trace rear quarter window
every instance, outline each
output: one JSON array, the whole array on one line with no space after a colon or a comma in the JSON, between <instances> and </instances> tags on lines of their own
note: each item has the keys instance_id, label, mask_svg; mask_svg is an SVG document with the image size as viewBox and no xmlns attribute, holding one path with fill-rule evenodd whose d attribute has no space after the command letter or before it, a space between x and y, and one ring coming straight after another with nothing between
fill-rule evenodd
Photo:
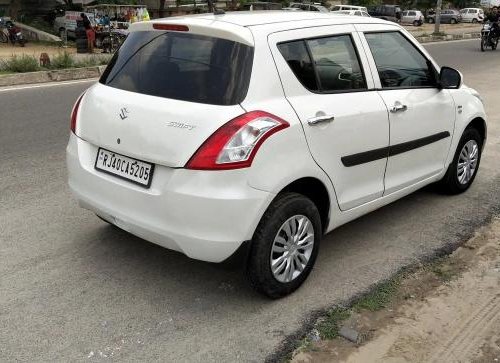
<instances>
[{"instance_id":1,"label":"rear quarter window","mask_svg":"<svg viewBox=\"0 0 500 363\"><path fill-rule=\"evenodd\" d=\"M140 31L130 33L123 45L115 55L101 78L100 83L119 89L148 95L193 102L220 105L233 105L242 102L246 95L250 78L253 56L253 47L228 40L206 36L176 32Z\"/></svg>"}]
</instances>

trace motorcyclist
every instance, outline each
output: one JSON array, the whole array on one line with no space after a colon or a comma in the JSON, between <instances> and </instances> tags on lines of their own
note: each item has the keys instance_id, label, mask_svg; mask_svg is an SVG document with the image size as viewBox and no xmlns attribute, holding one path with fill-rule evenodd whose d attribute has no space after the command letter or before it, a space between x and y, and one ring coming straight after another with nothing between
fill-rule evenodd
<instances>
[{"instance_id":1,"label":"motorcyclist","mask_svg":"<svg viewBox=\"0 0 500 363\"><path fill-rule=\"evenodd\" d=\"M13 45L16 43L17 38L17 34L21 32L21 29L15 25L12 21L7 21L6 24L8 30L9 38L9 39Z\"/></svg>"},{"instance_id":2,"label":"motorcyclist","mask_svg":"<svg viewBox=\"0 0 500 363\"><path fill-rule=\"evenodd\" d=\"M494 37L500 37L500 30L499 26L500 14L497 6L493 6L491 10L491 11L486 18L486 22L487 21L491 23L491 36Z\"/></svg>"}]
</instances>

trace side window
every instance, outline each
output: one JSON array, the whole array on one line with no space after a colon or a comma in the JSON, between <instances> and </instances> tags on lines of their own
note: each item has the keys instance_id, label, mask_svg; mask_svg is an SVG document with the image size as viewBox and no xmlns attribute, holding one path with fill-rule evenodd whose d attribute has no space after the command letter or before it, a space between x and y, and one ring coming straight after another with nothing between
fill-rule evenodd
<instances>
[{"instance_id":1,"label":"side window","mask_svg":"<svg viewBox=\"0 0 500 363\"><path fill-rule=\"evenodd\" d=\"M354 15L359 16L361 16L361 12L359 11L355 11Z\"/></svg>"},{"instance_id":2,"label":"side window","mask_svg":"<svg viewBox=\"0 0 500 363\"><path fill-rule=\"evenodd\" d=\"M365 33L365 37L368 43L376 64L380 80L383 88L401 88L424 87L436 87L436 73L429 61L399 32L384 32L382 33Z\"/></svg>"},{"instance_id":3,"label":"side window","mask_svg":"<svg viewBox=\"0 0 500 363\"><path fill-rule=\"evenodd\" d=\"M306 47L305 41L301 40L278 44L278 48L291 69L300 82L308 89L312 91L318 91L315 73L312 62Z\"/></svg>"},{"instance_id":4,"label":"side window","mask_svg":"<svg viewBox=\"0 0 500 363\"><path fill-rule=\"evenodd\" d=\"M366 89L366 84L352 40L349 35L341 35L332 37L313 39L307 41L318 77L320 90L327 92L349 90Z\"/></svg>"},{"instance_id":5,"label":"side window","mask_svg":"<svg viewBox=\"0 0 500 363\"><path fill-rule=\"evenodd\" d=\"M304 86L311 91L328 93L364 89L366 89L366 82L350 35L341 35L330 37L289 42L278 44L278 48L295 75Z\"/></svg>"},{"instance_id":6,"label":"side window","mask_svg":"<svg viewBox=\"0 0 500 363\"><path fill-rule=\"evenodd\" d=\"M416 16L416 12L412 11L411 11L407 14L410 16Z\"/></svg>"}]
</instances>

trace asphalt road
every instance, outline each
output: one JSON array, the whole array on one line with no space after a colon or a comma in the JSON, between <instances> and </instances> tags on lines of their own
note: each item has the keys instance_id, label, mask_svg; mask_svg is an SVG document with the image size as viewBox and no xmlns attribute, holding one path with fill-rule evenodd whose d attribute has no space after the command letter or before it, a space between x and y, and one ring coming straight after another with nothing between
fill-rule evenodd
<instances>
[{"instance_id":1,"label":"asphalt road","mask_svg":"<svg viewBox=\"0 0 500 363\"><path fill-rule=\"evenodd\" d=\"M465 194L453 197L443 196L427 188L330 233L324 240L316 267L304 286L291 296L273 302L257 295L247 285L240 270L188 259L182 255L149 243L102 222L91 213L78 207L66 186L65 151L69 130L69 113L74 100L90 83L0 91L0 361L103 361L107 359L129 361L207 361L227 362L272 360L294 335L304 331L314 314L335 304L347 301L401 268L453 247L471 234L498 210L500 190L498 86L500 67L500 52L478 52L478 40L431 45L427 47L441 64L455 66L462 70L467 84L478 89L484 97L489 115L489 138L475 185Z\"/></svg>"}]
</instances>

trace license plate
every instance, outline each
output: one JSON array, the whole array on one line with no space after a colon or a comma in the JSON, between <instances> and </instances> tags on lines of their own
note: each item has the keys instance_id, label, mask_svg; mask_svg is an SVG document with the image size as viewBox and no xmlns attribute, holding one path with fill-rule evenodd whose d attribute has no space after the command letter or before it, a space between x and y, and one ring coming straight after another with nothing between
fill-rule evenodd
<instances>
[{"instance_id":1,"label":"license plate","mask_svg":"<svg viewBox=\"0 0 500 363\"><path fill-rule=\"evenodd\" d=\"M99 148L97 154L95 165L95 169L129 181L147 188L149 188L151 184L153 171L154 171L154 164L149 163L132 158L101 148Z\"/></svg>"}]
</instances>

